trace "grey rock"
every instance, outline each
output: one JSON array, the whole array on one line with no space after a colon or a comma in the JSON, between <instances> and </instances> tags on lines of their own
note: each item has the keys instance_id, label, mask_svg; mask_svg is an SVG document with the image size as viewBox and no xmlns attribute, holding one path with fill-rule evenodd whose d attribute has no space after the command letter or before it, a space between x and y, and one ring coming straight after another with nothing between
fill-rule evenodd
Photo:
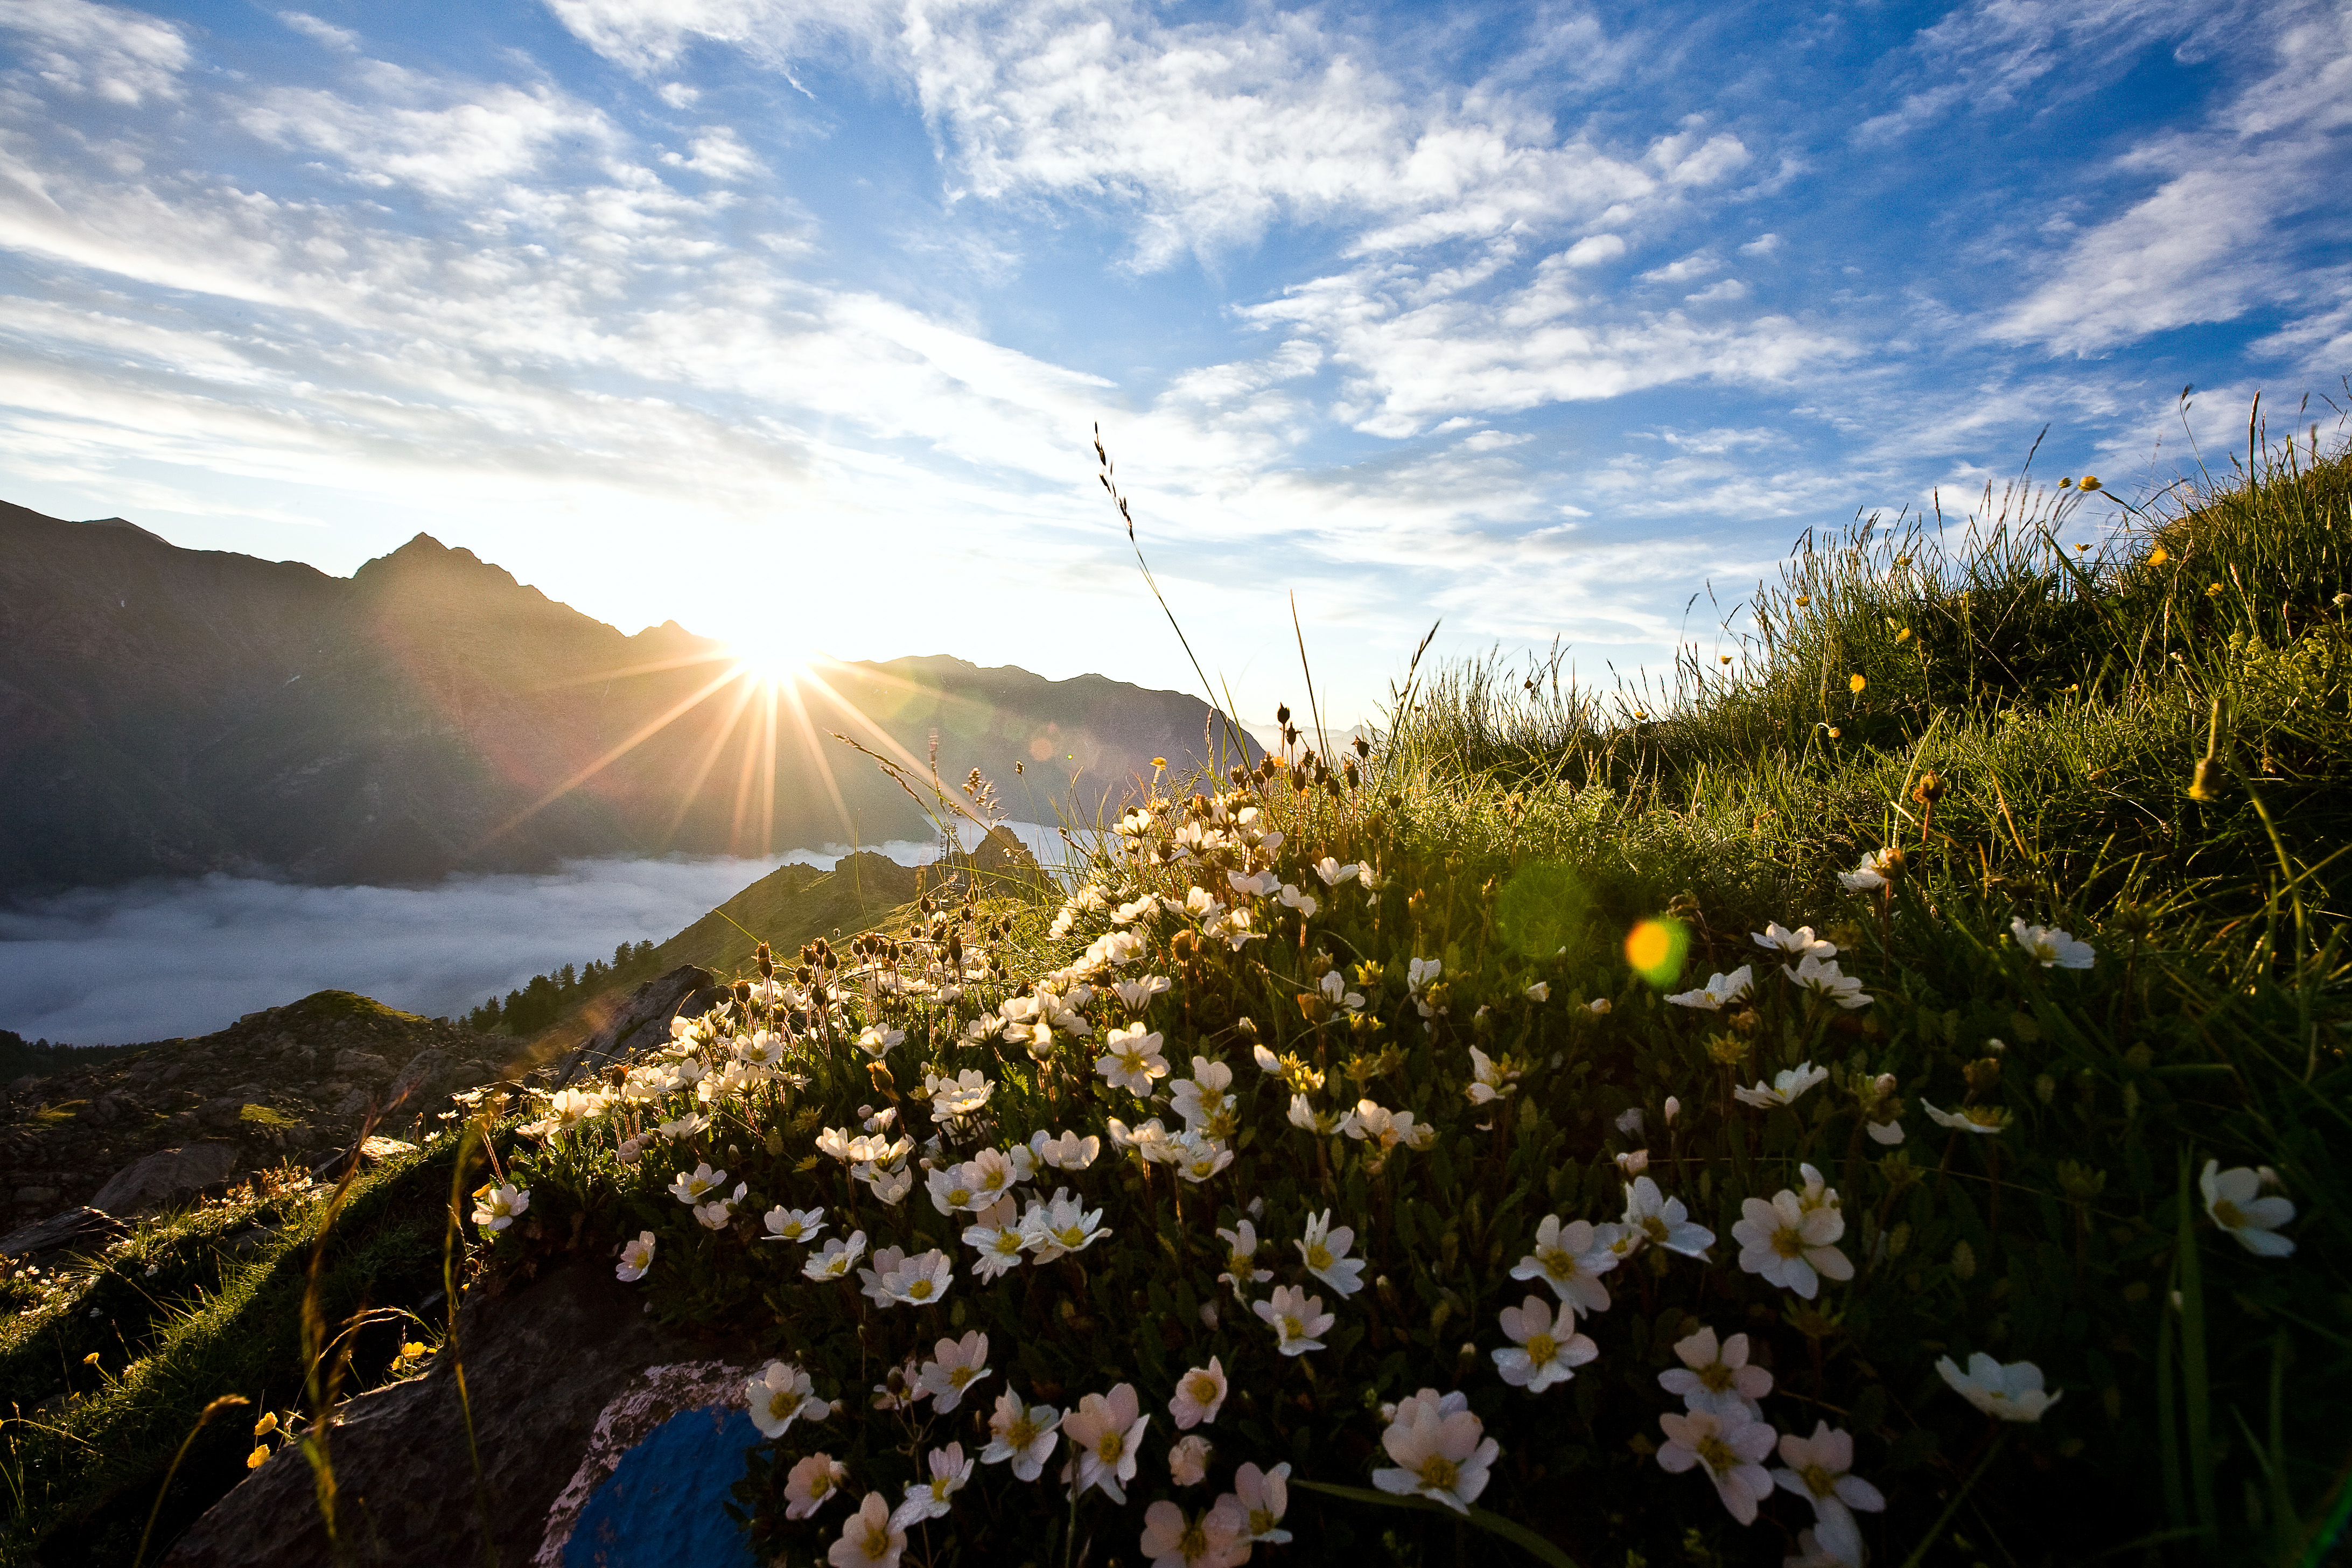
<instances>
[{"instance_id":1,"label":"grey rock","mask_svg":"<svg viewBox=\"0 0 2352 1568\"><path fill-rule=\"evenodd\" d=\"M385 1103L388 1110L394 1108L420 1109L428 1101L446 1092L452 1062L449 1054L436 1047L427 1047L412 1058L400 1072L386 1093Z\"/></svg>"},{"instance_id":2,"label":"grey rock","mask_svg":"<svg viewBox=\"0 0 2352 1568\"><path fill-rule=\"evenodd\" d=\"M389 1077L392 1069L387 1060L381 1056L348 1047L336 1053L333 1069L337 1075L379 1079Z\"/></svg>"},{"instance_id":3,"label":"grey rock","mask_svg":"<svg viewBox=\"0 0 2352 1568\"><path fill-rule=\"evenodd\" d=\"M58 1194L58 1189L51 1186L35 1185L26 1185L16 1188L14 1193L14 1199L18 1205L34 1205L54 1202Z\"/></svg>"},{"instance_id":4,"label":"grey rock","mask_svg":"<svg viewBox=\"0 0 2352 1568\"><path fill-rule=\"evenodd\" d=\"M94 1208L81 1207L68 1210L0 1237L0 1256L26 1259L60 1251L98 1251L129 1229L110 1215Z\"/></svg>"},{"instance_id":5,"label":"grey rock","mask_svg":"<svg viewBox=\"0 0 2352 1568\"><path fill-rule=\"evenodd\" d=\"M657 1328L603 1261L565 1267L509 1295L471 1301L461 1310L456 1340L423 1376L352 1399L331 1434L342 1552L330 1550L310 1469L294 1446L282 1448L197 1521L163 1560L168 1568L305 1568L331 1562L373 1564L532 1563L554 1530L567 1531L579 1508L581 1484L609 1471L608 1451L647 1419L641 1384L680 1383L682 1397L704 1398L726 1378L649 1379L647 1369L711 1363L712 1348ZM478 1495L454 1373L459 1353L479 1442Z\"/></svg>"},{"instance_id":6,"label":"grey rock","mask_svg":"<svg viewBox=\"0 0 2352 1568\"><path fill-rule=\"evenodd\" d=\"M668 1043L670 1021L680 1013L699 1014L727 994L712 973L698 965L683 965L641 986L603 1027L552 1065L551 1079L559 1088L593 1075L614 1062L626 1061L643 1050Z\"/></svg>"},{"instance_id":7,"label":"grey rock","mask_svg":"<svg viewBox=\"0 0 2352 1568\"><path fill-rule=\"evenodd\" d=\"M228 1181L237 1163L236 1148L223 1142L198 1142L152 1152L116 1173L92 1198L89 1205L111 1215L126 1217L166 1204L189 1198Z\"/></svg>"}]
</instances>

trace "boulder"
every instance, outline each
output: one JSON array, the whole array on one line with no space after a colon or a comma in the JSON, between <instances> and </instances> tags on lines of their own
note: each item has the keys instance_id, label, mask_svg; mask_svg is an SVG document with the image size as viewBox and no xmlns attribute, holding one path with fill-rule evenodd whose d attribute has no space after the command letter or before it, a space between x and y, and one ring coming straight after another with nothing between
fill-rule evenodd
<instances>
[{"instance_id":1,"label":"boulder","mask_svg":"<svg viewBox=\"0 0 2352 1568\"><path fill-rule=\"evenodd\" d=\"M236 1166L238 1151L232 1145L220 1142L197 1142L154 1152L115 1173L90 1200L89 1206L121 1218L190 1197L226 1182Z\"/></svg>"},{"instance_id":2,"label":"boulder","mask_svg":"<svg viewBox=\"0 0 2352 1568\"><path fill-rule=\"evenodd\" d=\"M99 1251L129 1229L110 1215L89 1206L68 1210L39 1222L19 1228L0 1240L0 1256L15 1258L29 1258L60 1251Z\"/></svg>"},{"instance_id":3,"label":"boulder","mask_svg":"<svg viewBox=\"0 0 2352 1568\"><path fill-rule=\"evenodd\" d=\"M403 1068L385 1094L386 1110L405 1107L414 1110L446 1092L454 1060L448 1053L434 1047L421 1050Z\"/></svg>"},{"instance_id":4,"label":"boulder","mask_svg":"<svg viewBox=\"0 0 2352 1568\"><path fill-rule=\"evenodd\" d=\"M466 1303L455 1339L423 1376L356 1397L345 1405L328 1438L337 1484L340 1553L329 1547L310 1468L296 1447L280 1449L196 1521L163 1559L167 1568L302 1568L331 1561L367 1564L498 1562L514 1566L580 1561L567 1546L604 1482L647 1437L677 1417L732 1404L737 1413L753 1357L727 1355L651 1321L637 1293L616 1283L604 1261L558 1268L520 1290ZM478 1486L455 1374L460 1354L480 1462ZM740 1447L732 1468L706 1465L725 1487L740 1478Z\"/></svg>"},{"instance_id":5,"label":"boulder","mask_svg":"<svg viewBox=\"0 0 2352 1568\"><path fill-rule=\"evenodd\" d=\"M612 1063L628 1060L642 1051L668 1042L670 1021L680 1013L699 1014L720 1000L727 993L711 972L690 964L681 966L643 985L601 1029L554 1063L553 1080L559 1088L593 1075Z\"/></svg>"},{"instance_id":6,"label":"boulder","mask_svg":"<svg viewBox=\"0 0 2352 1568\"><path fill-rule=\"evenodd\" d=\"M383 1057L352 1048L338 1050L334 1059L333 1069L336 1075L379 1080L390 1075L391 1069L389 1063Z\"/></svg>"}]
</instances>

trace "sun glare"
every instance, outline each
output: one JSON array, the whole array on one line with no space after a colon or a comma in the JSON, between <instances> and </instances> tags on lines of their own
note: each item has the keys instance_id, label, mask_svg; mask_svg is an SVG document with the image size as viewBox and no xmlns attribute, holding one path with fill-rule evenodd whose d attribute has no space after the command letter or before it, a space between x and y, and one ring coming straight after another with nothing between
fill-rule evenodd
<instances>
[{"instance_id":1,"label":"sun glare","mask_svg":"<svg viewBox=\"0 0 2352 1568\"><path fill-rule=\"evenodd\" d=\"M743 673L772 684L794 683L807 672L814 654L803 647L779 637L759 633L735 635L728 639L727 652Z\"/></svg>"}]
</instances>

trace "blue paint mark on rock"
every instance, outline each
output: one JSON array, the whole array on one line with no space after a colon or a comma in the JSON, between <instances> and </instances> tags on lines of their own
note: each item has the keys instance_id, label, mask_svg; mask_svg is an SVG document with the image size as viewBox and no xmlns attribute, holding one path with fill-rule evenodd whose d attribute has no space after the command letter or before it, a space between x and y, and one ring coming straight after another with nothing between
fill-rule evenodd
<instances>
[{"instance_id":1,"label":"blue paint mark on rock","mask_svg":"<svg viewBox=\"0 0 2352 1568\"><path fill-rule=\"evenodd\" d=\"M674 1415L623 1456L613 1473L588 1500L562 1554L566 1568L761 1568L741 1531L723 1510L733 1487L744 1475L744 1453L761 1440L742 1407L715 1405Z\"/></svg>"}]
</instances>

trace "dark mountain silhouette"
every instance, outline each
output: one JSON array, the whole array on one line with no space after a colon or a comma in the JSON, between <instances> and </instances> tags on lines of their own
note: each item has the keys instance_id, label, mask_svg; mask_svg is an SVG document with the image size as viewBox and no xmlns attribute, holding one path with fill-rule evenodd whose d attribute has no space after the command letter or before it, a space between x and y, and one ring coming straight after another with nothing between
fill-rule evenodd
<instances>
[{"instance_id":1,"label":"dark mountain silhouette","mask_svg":"<svg viewBox=\"0 0 2352 1568\"><path fill-rule=\"evenodd\" d=\"M824 731L842 731L927 773L932 749L951 788L975 765L996 784L1010 816L1052 822L1057 805L1091 818L1150 775L1155 755L1195 766L1228 729L1200 699L1086 676L1064 681L939 657L825 667L790 700L748 677L733 679L722 646L670 623L629 636L548 598L497 566L422 534L343 580L302 564L179 548L121 519L68 522L0 502L0 890L16 891L220 869L319 881L419 881L462 870L537 869L567 857L657 852L722 853L931 836L932 824L901 788Z\"/></svg>"}]
</instances>

